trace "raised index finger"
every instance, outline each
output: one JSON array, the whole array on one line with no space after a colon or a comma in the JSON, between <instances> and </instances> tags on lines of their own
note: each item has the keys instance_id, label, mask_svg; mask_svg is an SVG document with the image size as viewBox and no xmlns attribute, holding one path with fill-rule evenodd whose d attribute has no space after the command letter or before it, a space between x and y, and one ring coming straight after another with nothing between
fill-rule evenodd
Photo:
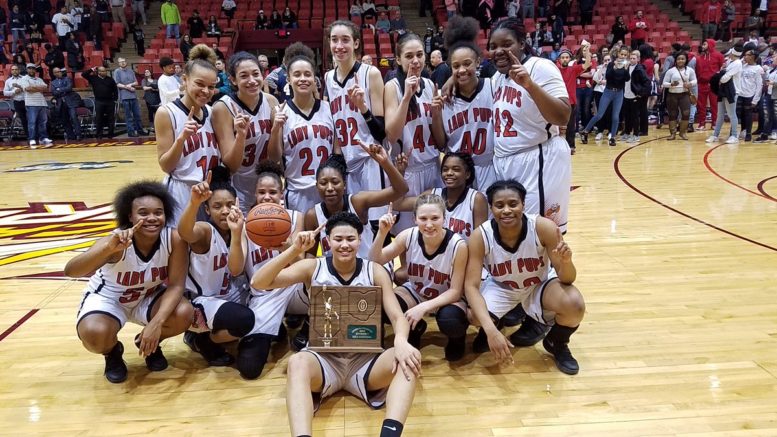
<instances>
[{"instance_id":1,"label":"raised index finger","mask_svg":"<svg viewBox=\"0 0 777 437\"><path fill-rule=\"evenodd\" d=\"M393 202L389 202L387 213L388 215L392 215L393 211Z\"/></svg>"},{"instance_id":2,"label":"raised index finger","mask_svg":"<svg viewBox=\"0 0 777 437\"><path fill-rule=\"evenodd\" d=\"M207 176L206 180L209 186L210 186L212 179L212 170L209 170L207 174Z\"/></svg>"},{"instance_id":3,"label":"raised index finger","mask_svg":"<svg viewBox=\"0 0 777 437\"><path fill-rule=\"evenodd\" d=\"M192 105L189 112L188 116L187 121L189 121L193 120L195 111L196 109L196 105Z\"/></svg>"},{"instance_id":4,"label":"raised index finger","mask_svg":"<svg viewBox=\"0 0 777 437\"><path fill-rule=\"evenodd\" d=\"M511 51L508 51L508 53L511 59L515 64L520 65L521 65L521 63L517 56Z\"/></svg>"},{"instance_id":5,"label":"raised index finger","mask_svg":"<svg viewBox=\"0 0 777 437\"><path fill-rule=\"evenodd\" d=\"M132 228L133 233L142 226L144 222L144 218L139 218L135 225Z\"/></svg>"},{"instance_id":6,"label":"raised index finger","mask_svg":"<svg viewBox=\"0 0 777 437\"><path fill-rule=\"evenodd\" d=\"M326 222L320 225L313 231L314 233L314 235L318 235L326 226Z\"/></svg>"}]
</instances>

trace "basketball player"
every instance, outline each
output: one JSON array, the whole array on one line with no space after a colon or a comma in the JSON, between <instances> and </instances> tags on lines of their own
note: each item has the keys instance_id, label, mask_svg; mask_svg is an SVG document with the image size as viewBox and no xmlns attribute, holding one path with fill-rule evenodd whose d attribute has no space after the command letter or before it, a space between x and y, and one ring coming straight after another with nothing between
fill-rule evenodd
<instances>
[{"instance_id":1,"label":"basketball player","mask_svg":"<svg viewBox=\"0 0 777 437\"><path fill-rule=\"evenodd\" d=\"M441 176L445 188L435 188L427 191L422 194L433 194L441 196L445 203L445 227L458 234L466 241L474 230L488 218L488 203L483 193L472 188L475 181L476 167L470 154L459 152L448 152L443 157L441 167ZM393 209L401 211L412 211L415 207L417 197L406 197L393 203Z\"/></svg>"},{"instance_id":2,"label":"basketball player","mask_svg":"<svg viewBox=\"0 0 777 437\"><path fill-rule=\"evenodd\" d=\"M430 313L435 313L440 331L449 338L445 350L445 358L449 361L457 361L463 357L465 349L465 338L468 322L462 297L467 258L467 244L459 235L444 227L446 210L444 200L437 194L423 194L416 199L414 211L417 226L403 231L385 248L382 243L394 224L395 218L391 210L381 218L379 230L370 252L370 259L381 264L385 263L404 253L406 258L405 276L407 280L404 284L394 289L401 307L411 327L409 341L415 348L420 348L420 339L427 325L423 318Z\"/></svg>"},{"instance_id":3,"label":"basketball player","mask_svg":"<svg viewBox=\"0 0 777 437\"><path fill-rule=\"evenodd\" d=\"M525 39L526 33L520 19L508 18L497 23L490 34L489 45L491 57L498 71L492 78L494 94L494 147L496 176L500 179L513 179L518 181L527 189L526 210L528 214L539 214L552 220L565 232L567 225L571 172L570 149L564 138L560 136L558 126L567 124L571 111L566 88L558 68L550 60L531 56L526 49Z\"/></svg>"},{"instance_id":4,"label":"basketball player","mask_svg":"<svg viewBox=\"0 0 777 437\"><path fill-rule=\"evenodd\" d=\"M527 191L517 181L497 181L486 191L494 218L476 229L469 242L469 256L465 286L465 293L472 321L482 326L472 346L476 353L490 349L498 359L512 361L509 348L515 345L527 345L537 341L544 335L544 330L535 331L524 329L527 321L552 326L543 342L544 348L554 356L558 369L567 374L577 374L580 367L568 348L569 338L577 329L584 316L585 304L582 295L573 284L577 272L572 261L572 251L563 240L560 228L553 222L536 214L525 214L524 201ZM508 339L499 331L503 317L520 303L527 316L521 328ZM484 266L491 275L481 283L481 271Z\"/></svg>"},{"instance_id":5,"label":"basketball player","mask_svg":"<svg viewBox=\"0 0 777 437\"><path fill-rule=\"evenodd\" d=\"M229 170L221 165L208 173L207 180L192 187L190 200L179 222L178 229L182 239L190 245L189 268L186 284L186 295L195 307L197 324L195 328L199 333L189 330L184 335L184 342L194 351L200 353L210 366L226 366L235 361L220 344L237 340L248 334L254 324L254 313L242 303L243 299L241 283L232 278L242 273L242 258L230 256L234 253L241 253L240 243L243 229L243 216L237 204L237 195L234 188L229 184ZM196 221L197 213L204 202L208 221Z\"/></svg>"},{"instance_id":6,"label":"basketball player","mask_svg":"<svg viewBox=\"0 0 777 437\"><path fill-rule=\"evenodd\" d=\"M431 132L433 110L432 106L433 98L437 94L435 85L431 80L420 77L425 64L424 46L419 36L409 32L400 37L396 45L397 57L399 61L397 76L386 84L384 92L384 110L386 117L386 137L389 142L400 146L400 150L408 156L408 164L405 173L405 179L409 188L408 196L416 196L429 189L442 186L439 176L439 152ZM398 219L397 231L413 226L413 221L408 213ZM440 111L439 102L434 110Z\"/></svg>"},{"instance_id":7,"label":"basketball player","mask_svg":"<svg viewBox=\"0 0 777 437\"><path fill-rule=\"evenodd\" d=\"M213 132L209 102L216 91L217 71L215 66L216 56L212 49L203 44L199 44L191 49L183 74L184 97L161 106L156 113L154 122L157 139L158 161L163 172L167 173L165 184L176 202L175 218L180 217L183 209L188 203L192 186L205 180L208 171L220 164L220 153ZM171 218L169 225L174 227L177 223Z\"/></svg>"},{"instance_id":8,"label":"basketball player","mask_svg":"<svg viewBox=\"0 0 777 437\"><path fill-rule=\"evenodd\" d=\"M155 182L137 182L120 189L114 200L115 217L119 227L109 235L100 239L86 251L71 259L63 270L68 277L79 278L92 273L78 312L77 333L87 351L105 356L105 376L112 384L126 381L128 370L123 358L124 347L117 337L119 331L128 320L144 327L134 340L150 371L160 371L167 368L168 363L159 346L160 340L181 334L189 327L193 316L193 308L186 299L182 299L186 274L188 247L173 228L166 226L174 211L174 201L163 185Z\"/></svg>"},{"instance_id":9,"label":"basketball player","mask_svg":"<svg viewBox=\"0 0 777 437\"><path fill-rule=\"evenodd\" d=\"M432 131L437 144L444 144L447 151L460 152L472 155L475 166L474 178L474 188L481 192L485 192L489 185L496 180L493 155L494 132L492 118L493 106L494 102L491 81L477 76L477 70L481 63L481 51L475 41L480 31L479 24L475 19L455 16L449 22L444 35L449 52L449 61L453 74L454 93L448 104L442 105L441 117L433 117Z\"/></svg>"},{"instance_id":10,"label":"basketball player","mask_svg":"<svg viewBox=\"0 0 777 437\"><path fill-rule=\"evenodd\" d=\"M270 94L262 92L263 78L259 62L255 55L244 52L238 52L230 57L227 63L227 68L231 82L237 88L237 92L224 95L213 105L213 126L224 164L232 171L232 183L237 193L242 214L247 214L253 203L257 177L255 170L257 163L267 158L268 146L274 113L274 108L278 106L278 100Z\"/></svg>"},{"instance_id":11,"label":"basketball player","mask_svg":"<svg viewBox=\"0 0 777 437\"><path fill-rule=\"evenodd\" d=\"M292 436L311 436L313 412L318 409L320 400L326 398L343 389L360 398L375 409L387 404L387 409L380 436L400 436L415 393L415 386L421 370L421 354L407 342L409 326L392 291L392 285L387 271L381 265L356 257L363 225L353 213L340 212L333 215L325 224L327 235L332 243L332 257L307 259L288 265L316 244L316 236L321 229L302 232L297 235L292 246L266 264L252 276L252 287L259 289L286 287L303 282L306 286L381 286L383 309L391 321L395 334L393 347L380 354L364 353L316 353L306 349L289 358L286 401Z\"/></svg>"},{"instance_id":12,"label":"basketball player","mask_svg":"<svg viewBox=\"0 0 777 437\"><path fill-rule=\"evenodd\" d=\"M295 211L305 211L314 206L318 199L315 175L316 170L332 153L340 154L340 148L334 135L335 127L329 105L316 98L314 92L316 88L315 75L314 55L311 49L300 43L295 43L286 48L286 56L289 56L288 74L293 96L275 114L270 140L269 159L284 163L287 187L286 194L286 206Z\"/></svg>"}]
</instances>

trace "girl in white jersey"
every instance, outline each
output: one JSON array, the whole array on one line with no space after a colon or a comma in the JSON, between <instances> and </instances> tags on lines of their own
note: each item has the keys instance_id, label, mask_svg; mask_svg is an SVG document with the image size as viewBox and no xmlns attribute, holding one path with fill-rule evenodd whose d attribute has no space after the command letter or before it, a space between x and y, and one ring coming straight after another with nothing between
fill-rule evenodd
<instances>
[{"instance_id":1,"label":"girl in white jersey","mask_svg":"<svg viewBox=\"0 0 777 437\"><path fill-rule=\"evenodd\" d=\"M105 376L110 382L119 383L127 379L127 367L122 358L124 346L117 338L118 332L128 320L145 327L134 340L150 371L163 371L168 364L159 346L160 340L180 334L188 328L193 316L193 309L187 300L182 299L186 274L188 247L175 230L166 226L168 218L173 218L174 201L163 185L155 182L137 182L122 188L114 199L114 209L119 227L109 235L100 239L84 253L78 255L68 262L63 272L68 276L78 278L94 273L89 280L78 314L77 331L81 342L89 352L105 355Z\"/></svg>"},{"instance_id":2,"label":"girl in white jersey","mask_svg":"<svg viewBox=\"0 0 777 437\"><path fill-rule=\"evenodd\" d=\"M279 104L274 96L262 92L263 78L258 60L255 55L245 52L238 52L230 57L226 64L230 79L237 92L225 94L213 106L213 122L214 132L222 154L222 160L232 173L232 184L237 192L241 210L246 215L253 203L257 177L255 170L257 163L267 158L270 135L275 108Z\"/></svg>"},{"instance_id":3,"label":"girl in white jersey","mask_svg":"<svg viewBox=\"0 0 777 437\"><path fill-rule=\"evenodd\" d=\"M408 165L405 174L410 196L416 196L429 189L442 186L439 176L439 152L431 131L433 111L441 111L441 99L435 99L437 92L434 84L431 80L420 77L425 64L425 57L423 43L419 36L412 33L406 33L397 41L396 48L399 65L397 69L397 77L387 82L384 93L384 109L386 117L386 137L390 143L400 145L401 152L408 156ZM405 229L413 225L413 220L409 214L404 214L398 221L397 230ZM437 101L433 109L433 100Z\"/></svg>"},{"instance_id":4,"label":"girl in white jersey","mask_svg":"<svg viewBox=\"0 0 777 437\"><path fill-rule=\"evenodd\" d=\"M455 16L449 22L444 34L449 53L449 61L453 76L454 92L449 102L442 106L441 116L433 117L432 130L437 144L444 144L447 151L467 153L471 155L475 165L474 180L474 188L483 193L496 179L493 161L493 128L492 115L494 102L491 81L477 76L477 69L481 62L481 52L475 41L480 31L478 22L474 19Z\"/></svg>"},{"instance_id":5,"label":"girl in white jersey","mask_svg":"<svg viewBox=\"0 0 777 437\"><path fill-rule=\"evenodd\" d=\"M321 400L343 389L354 394L374 408L380 408L385 402L387 409L380 436L400 436L414 396L416 383L421 367L421 354L407 342L409 325L393 292L388 272L381 265L356 257L363 225L353 213L340 212L332 216L325 225L332 247L332 257L294 261L315 245L319 229L299 233L290 247L265 265L252 276L252 287L259 289L284 287L303 282L306 286L327 285L379 286L382 290L383 309L391 321L395 334L393 347L380 354L366 353L316 353L306 349L290 357L287 372L286 403L292 436L311 435L313 415L318 406L314 401L314 393Z\"/></svg>"},{"instance_id":6,"label":"girl in white jersey","mask_svg":"<svg viewBox=\"0 0 777 437\"><path fill-rule=\"evenodd\" d=\"M551 61L527 54L525 39L526 33L520 19L508 18L497 23L490 34L489 45L491 57L498 71L492 78L494 95L494 162L497 178L502 179L515 179L527 188L526 213L543 215L553 221L566 232L571 178L571 166L570 149L564 138L559 136L559 126L566 125L571 113L567 91L559 70Z\"/></svg>"},{"instance_id":7,"label":"girl in white jersey","mask_svg":"<svg viewBox=\"0 0 777 437\"><path fill-rule=\"evenodd\" d=\"M202 43L191 49L183 74L184 96L159 108L154 121L157 140L158 161L163 172L167 173L165 183L176 202L175 218L179 218L183 209L188 203L192 186L205 180L208 171L219 165L221 155L214 136L211 118L211 109L208 103L216 91L217 73L215 66L216 56L212 49ZM175 222L171 219L170 224L174 226Z\"/></svg>"},{"instance_id":8,"label":"girl in white jersey","mask_svg":"<svg viewBox=\"0 0 777 437\"><path fill-rule=\"evenodd\" d=\"M513 361L509 348L514 345L521 346L532 345L544 337L543 347L554 356L558 368L564 373L575 374L580 370L568 347L569 338L577 329L584 316L585 304L582 295L573 284L576 274L571 250L563 240L560 228L551 221L535 214L524 214L525 187L515 181L497 181L489 188L487 195L494 218L480 226L473 234L469 242L469 256L465 286L466 299L471 311L470 318L482 327L473 344L473 350L477 353L491 350L499 360ZM520 304L527 315L520 329L511 335L509 340L500 332L503 316ZM485 267L491 276L481 282L481 271ZM548 333L546 325L552 325Z\"/></svg>"},{"instance_id":9,"label":"girl in white jersey","mask_svg":"<svg viewBox=\"0 0 777 437\"><path fill-rule=\"evenodd\" d=\"M404 268L407 282L394 290L411 328L409 340L414 347L420 348L420 339L427 327L423 317L430 313L435 313L439 330L449 338L444 352L446 360L457 361L463 357L465 348L465 338L468 325L465 308L462 298L467 258L467 244L459 235L444 227L445 217L445 202L440 196L432 194L418 196L414 210L417 226L403 231L385 248L382 243L394 223L394 216L391 211L381 218L379 230L370 252L370 260L383 264L404 253L406 261Z\"/></svg>"},{"instance_id":10,"label":"girl in white jersey","mask_svg":"<svg viewBox=\"0 0 777 437\"><path fill-rule=\"evenodd\" d=\"M254 323L254 314L243 304L242 285L233 277L242 274L242 259L231 254L241 252L240 242L242 237L243 215L239 209L235 190L229 183L229 170L220 166L209 173L206 181L192 187L190 200L179 222L178 230L182 238L190 245L189 270L187 277L186 294L195 308L198 333L190 330L185 333L184 342L194 351L200 353L210 366L227 366L235 360L220 344L237 340L248 334ZM203 202L205 214L210 218L206 221L196 221L196 216Z\"/></svg>"},{"instance_id":11,"label":"girl in white jersey","mask_svg":"<svg viewBox=\"0 0 777 437\"><path fill-rule=\"evenodd\" d=\"M284 163L287 188L286 195L286 206L296 211L305 211L314 206L318 198L315 176L316 170L333 153L341 154L335 135L335 128L329 105L316 98L314 93L316 86L312 50L300 43L295 43L286 48L286 54L289 58L287 73L293 96L275 114L270 140L269 159Z\"/></svg>"}]
</instances>

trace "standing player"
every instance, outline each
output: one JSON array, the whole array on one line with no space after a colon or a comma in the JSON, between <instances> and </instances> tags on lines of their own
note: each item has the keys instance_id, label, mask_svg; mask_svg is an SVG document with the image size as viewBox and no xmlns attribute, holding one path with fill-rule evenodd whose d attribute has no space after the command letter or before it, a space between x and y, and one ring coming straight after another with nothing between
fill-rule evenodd
<instances>
[{"instance_id":1,"label":"standing player","mask_svg":"<svg viewBox=\"0 0 777 437\"><path fill-rule=\"evenodd\" d=\"M205 180L208 171L219 165L220 155L213 131L210 108L208 103L216 91L217 71L214 65L216 57L212 49L203 44L199 44L191 49L183 74L184 96L159 108L155 116L155 130L157 138L158 161L162 170L166 173L165 184L176 202L175 218L180 217L183 209L188 203L192 186ZM171 217L170 226L177 225Z\"/></svg>"},{"instance_id":2,"label":"standing player","mask_svg":"<svg viewBox=\"0 0 777 437\"><path fill-rule=\"evenodd\" d=\"M379 230L370 252L370 260L383 264L404 253L406 258L406 271L407 281L401 286L394 289L405 316L410 324L409 343L420 349L420 339L426 328L425 315L435 312L439 330L449 338L445 350L445 358L449 361L457 361L463 357L465 350L465 338L468 325L464 303L462 299L465 272L467 263L467 244L459 235L444 227L446 209L444 201L439 195L427 194L417 197L414 212L417 226L403 231L385 248L382 243L395 222L391 209L381 218Z\"/></svg>"},{"instance_id":3,"label":"standing player","mask_svg":"<svg viewBox=\"0 0 777 437\"><path fill-rule=\"evenodd\" d=\"M556 222L562 230L566 232L571 176L570 149L564 138L559 136L559 126L567 124L571 111L566 88L558 68L549 60L529 55L526 50L525 39L526 33L522 23L513 17L498 22L493 28L489 40L489 48L498 72L492 79L494 88L494 147L496 176L501 179L515 179L527 188L526 211L530 214L539 214Z\"/></svg>"},{"instance_id":4,"label":"standing player","mask_svg":"<svg viewBox=\"0 0 777 437\"><path fill-rule=\"evenodd\" d=\"M150 371L166 370L168 364L159 346L160 340L175 336L185 331L191 323L193 310L189 302L182 298L187 267L188 247L173 228L166 226L168 219L172 219L174 201L163 185L155 182L137 182L123 188L118 192L114 201L114 210L119 227L109 235L100 239L88 250L69 261L63 271L69 277L79 278L94 272L90 279L78 312L77 333L87 351L105 356L105 376L112 384L126 381L128 369L122 357L124 348L116 336L128 320L145 327L134 340Z\"/></svg>"},{"instance_id":5,"label":"standing player","mask_svg":"<svg viewBox=\"0 0 777 437\"><path fill-rule=\"evenodd\" d=\"M258 59L255 55L244 52L238 52L230 57L227 63L227 68L230 79L237 88L237 92L224 95L213 105L213 127L224 163L233 174L232 183L237 193L242 212L246 215L253 203L257 177L255 170L257 163L267 158L269 140L274 112L273 108L279 106L275 96L262 92L263 78Z\"/></svg>"},{"instance_id":6,"label":"standing player","mask_svg":"<svg viewBox=\"0 0 777 437\"><path fill-rule=\"evenodd\" d=\"M334 153L340 154L340 148L334 136L335 127L329 105L324 103L314 95L316 89L314 55L311 49L300 43L295 43L286 48L285 58L290 58L287 67L292 96L280 110L276 110L270 140L269 159L284 164L287 187L286 196L286 206L295 211L305 211L314 206L318 198L315 175L316 169Z\"/></svg>"},{"instance_id":7,"label":"standing player","mask_svg":"<svg viewBox=\"0 0 777 437\"><path fill-rule=\"evenodd\" d=\"M405 179L409 188L408 196L416 196L429 189L442 186L439 176L439 153L431 132L433 109L432 102L437 93L435 85L431 80L420 77L425 64L424 46L420 37L412 33L407 33L400 37L396 45L397 57L399 61L397 76L386 84L384 92L384 104L386 119L386 137L389 142L399 144L402 152L408 156L408 162ZM398 220L398 229L404 229L413 225L410 215L405 215ZM435 110L440 111L440 99Z\"/></svg>"},{"instance_id":8,"label":"standing player","mask_svg":"<svg viewBox=\"0 0 777 437\"><path fill-rule=\"evenodd\" d=\"M250 331L254 324L254 316L250 309L243 305L242 286L232 277L242 274L242 258L232 255L241 251L243 216L239 209L235 190L229 183L229 170L220 166L208 173L207 180L192 187L190 200L179 222L178 229L182 239L190 244L189 267L186 284L186 293L199 315L205 319L196 327L205 332L186 331L183 341L194 351L200 353L210 366L225 366L232 363L233 359L220 344L240 339ZM196 221L196 217L202 203L209 221Z\"/></svg>"},{"instance_id":9,"label":"standing player","mask_svg":"<svg viewBox=\"0 0 777 437\"><path fill-rule=\"evenodd\" d=\"M496 180L493 155L494 134L492 116L494 102L491 81L477 76L477 70L481 63L481 51L475 41L480 31L479 24L475 19L455 16L450 21L444 35L449 52L449 61L453 74L454 93L449 104L443 105L441 116L433 118L432 130L437 144L445 144L445 149L454 152L460 152L471 155L475 165L474 180L474 188L483 193Z\"/></svg>"},{"instance_id":10,"label":"standing player","mask_svg":"<svg viewBox=\"0 0 777 437\"><path fill-rule=\"evenodd\" d=\"M476 229L469 243L469 255L465 285L465 293L472 317L481 327L473 345L476 353L490 349L500 361L512 359L509 349L514 345L525 346L536 343L544 334L544 329L525 329L527 322L533 322L532 328L540 323L553 326L543 341L544 348L554 356L558 369L567 374L577 374L580 367L568 348L569 338L577 329L584 316L585 304L582 296L573 283L576 277L571 250L563 240L560 228L551 221L538 215L524 213L525 188L516 181L498 181L486 191L494 218ZM510 341L499 331L504 316L520 303L527 316L521 328L510 336ZM481 283L481 272L484 266L491 275Z\"/></svg>"},{"instance_id":11,"label":"standing player","mask_svg":"<svg viewBox=\"0 0 777 437\"><path fill-rule=\"evenodd\" d=\"M400 436L413 399L417 380L420 375L421 354L407 342L409 327L393 291L389 274L381 265L356 257L363 225L354 214L341 212L332 216L326 224L327 235L332 243L332 256L326 258L306 259L287 266L315 245L318 230L302 232L296 236L292 246L266 264L252 276L252 287L259 289L286 287L300 282L310 286L379 286L382 290L383 309L391 321L394 331L394 347L380 354L364 353L316 353L306 349L290 358L288 368L286 402L292 435L297 436L311 435L313 414L318 409L319 401L343 389L360 398L375 409L387 405L386 418L381 429L380 437Z\"/></svg>"}]
</instances>

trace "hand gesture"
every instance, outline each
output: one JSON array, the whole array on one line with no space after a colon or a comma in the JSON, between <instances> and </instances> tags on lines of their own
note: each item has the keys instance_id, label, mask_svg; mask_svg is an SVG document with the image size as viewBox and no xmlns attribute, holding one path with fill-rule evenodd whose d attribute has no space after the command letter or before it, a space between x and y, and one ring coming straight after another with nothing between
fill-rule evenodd
<instances>
[{"instance_id":1,"label":"hand gesture","mask_svg":"<svg viewBox=\"0 0 777 437\"><path fill-rule=\"evenodd\" d=\"M161 334L161 325L156 323L150 323L144 327L140 334L139 355L143 357L147 357L155 351L158 347Z\"/></svg>"},{"instance_id":2,"label":"hand gesture","mask_svg":"<svg viewBox=\"0 0 777 437\"><path fill-rule=\"evenodd\" d=\"M432 114L437 115L441 114L444 103L444 100L442 96L442 92L435 87L434 96L432 100L431 106Z\"/></svg>"},{"instance_id":3,"label":"hand gesture","mask_svg":"<svg viewBox=\"0 0 777 437\"><path fill-rule=\"evenodd\" d=\"M414 329L418 322L423 319L427 312L424 308L422 304L419 304L414 307L407 310L404 315L410 325L410 330Z\"/></svg>"},{"instance_id":4,"label":"hand gesture","mask_svg":"<svg viewBox=\"0 0 777 437\"><path fill-rule=\"evenodd\" d=\"M399 172L403 175L404 175L406 170L408 166L408 156L403 152L396 157L395 162L395 166Z\"/></svg>"},{"instance_id":5,"label":"hand gesture","mask_svg":"<svg viewBox=\"0 0 777 437\"><path fill-rule=\"evenodd\" d=\"M365 101L365 92L357 83L352 86L347 90L349 100L353 106L363 112L363 109L366 108Z\"/></svg>"},{"instance_id":6,"label":"hand gesture","mask_svg":"<svg viewBox=\"0 0 777 437\"><path fill-rule=\"evenodd\" d=\"M231 232L242 232L243 227L244 223L244 217L239 207L239 198L236 198L235 205L232 206L228 215L227 218L228 225Z\"/></svg>"},{"instance_id":7,"label":"hand gesture","mask_svg":"<svg viewBox=\"0 0 777 437\"><path fill-rule=\"evenodd\" d=\"M309 250L314 247L317 241L316 239L319 235L321 231L325 228L326 224L327 223L323 223L316 229L312 231L307 231L299 232L294 239L292 246L296 250L301 253L305 252Z\"/></svg>"},{"instance_id":8,"label":"hand gesture","mask_svg":"<svg viewBox=\"0 0 777 437\"><path fill-rule=\"evenodd\" d=\"M233 122L233 127L235 134L236 138L245 138L248 128L249 121L249 117L242 112L234 103L231 103L232 111L234 115Z\"/></svg>"},{"instance_id":9,"label":"hand gesture","mask_svg":"<svg viewBox=\"0 0 777 437\"><path fill-rule=\"evenodd\" d=\"M531 79L529 73L526 69L521 63L515 54L509 51L509 55L513 63L509 71L509 75L512 80L517 84L525 88L531 83Z\"/></svg>"},{"instance_id":10,"label":"hand gesture","mask_svg":"<svg viewBox=\"0 0 777 437\"><path fill-rule=\"evenodd\" d=\"M514 362L510 349L514 347L506 337L502 333L497 331L495 335L488 336L488 343L490 351L492 352L499 363L513 364Z\"/></svg>"},{"instance_id":11,"label":"hand gesture","mask_svg":"<svg viewBox=\"0 0 777 437\"><path fill-rule=\"evenodd\" d=\"M554 265L559 265L571 262L572 254L572 250L563 239L563 236L561 232L560 228L557 228L557 234L558 242L555 248L550 252L550 256L551 260Z\"/></svg>"},{"instance_id":12,"label":"hand gesture","mask_svg":"<svg viewBox=\"0 0 777 437\"><path fill-rule=\"evenodd\" d=\"M206 181L197 184L191 187L191 203L195 205L199 205L206 201L211 197L212 193L209 187L212 179L212 171L208 170Z\"/></svg>"},{"instance_id":13,"label":"hand gesture","mask_svg":"<svg viewBox=\"0 0 777 437\"><path fill-rule=\"evenodd\" d=\"M285 106L285 102L281 105L276 107L274 116L272 129L275 130L277 129L282 130L287 120L287 115L283 111Z\"/></svg>"},{"instance_id":14,"label":"hand gesture","mask_svg":"<svg viewBox=\"0 0 777 437\"><path fill-rule=\"evenodd\" d=\"M403 99L404 98L410 99L418 90L420 86L420 81L419 77L415 76L408 76L405 81L405 87Z\"/></svg>"},{"instance_id":15,"label":"hand gesture","mask_svg":"<svg viewBox=\"0 0 777 437\"><path fill-rule=\"evenodd\" d=\"M390 202L389 204L387 213L382 216L379 220L379 232L386 234L390 231L393 226L395 222L395 217L393 213L393 203Z\"/></svg>"},{"instance_id":16,"label":"hand gesture","mask_svg":"<svg viewBox=\"0 0 777 437\"><path fill-rule=\"evenodd\" d=\"M374 144L368 145L361 141L362 140L357 140L361 148L370 155L371 158L376 161L379 165L383 165L388 162L389 158L385 150L382 146L378 144Z\"/></svg>"},{"instance_id":17,"label":"hand gesture","mask_svg":"<svg viewBox=\"0 0 777 437\"><path fill-rule=\"evenodd\" d=\"M194 119L194 113L200 109L196 105L192 105L187 120L181 133L178 137L185 141L197 132L202 126Z\"/></svg>"},{"instance_id":18,"label":"hand gesture","mask_svg":"<svg viewBox=\"0 0 777 437\"><path fill-rule=\"evenodd\" d=\"M108 243L108 248L112 253L117 252L122 252L128 248L132 243L134 234L144 223L144 219L140 218L130 229L115 229L111 234Z\"/></svg>"},{"instance_id":19,"label":"hand gesture","mask_svg":"<svg viewBox=\"0 0 777 437\"><path fill-rule=\"evenodd\" d=\"M444 103L452 103L453 97L457 92L457 86L455 80L450 80L445 83L441 89L442 96Z\"/></svg>"},{"instance_id":20,"label":"hand gesture","mask_svg":"<svg viewBox=\"0 0 777 437\"><path fill-rule=\"evenodd\" d=\"M394 348L394 361L392 369L392 373L395 374L398 368L401 369L406 379L410 381L413 376L420 377L421 367L421 355L419 351L408 343L406 342Z\"/></svg>"}]
</instances>

